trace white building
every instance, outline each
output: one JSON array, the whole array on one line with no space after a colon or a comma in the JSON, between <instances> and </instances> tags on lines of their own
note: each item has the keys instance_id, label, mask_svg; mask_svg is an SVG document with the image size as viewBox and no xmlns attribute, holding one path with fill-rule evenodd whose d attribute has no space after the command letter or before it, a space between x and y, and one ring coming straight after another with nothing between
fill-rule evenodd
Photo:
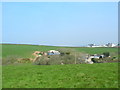
<instances>
[{"instance_id":1,"label":"white building","mask_svg":"<svg viewBox=\"0 0 120 90\"><path fill-rule=\"evenodd\" d=\"M114 47L118 45L111 43L106 44L107 47Z\"/></svg>"},{"instance_id":2,"label":"white building","mask_svg":"<svg viewBox=\"0 0 120 90\"><path fill-rule=\"evenodd\" d=\"M117 45L118 44L108 43L104 45L100 45L90 44L89 43L87 47L116 47Z\"/></svg>"}]
</instances>

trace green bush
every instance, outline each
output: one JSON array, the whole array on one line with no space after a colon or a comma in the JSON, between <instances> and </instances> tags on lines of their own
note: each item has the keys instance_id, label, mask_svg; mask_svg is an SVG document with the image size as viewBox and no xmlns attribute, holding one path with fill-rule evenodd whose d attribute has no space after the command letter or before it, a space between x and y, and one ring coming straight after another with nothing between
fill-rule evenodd
<instances>
[{"instance_id":1,"label":"green bush","mask_svg":"<svg viewBox=\"0 0 120 90\"><path fill-rule=\"evenodd\" d=\"M118 60L118 52L112 52L108 53L110 52L106 52L102 54L106 56L100 61L103 62L113 62ZM110 57L109 58L109 56L110 56Z\"/></svg>"},{"instance_id":2,"label":"green bush","mask_svg":"<svg viewBox=\"0 0 120 90\"><path fill-rule=\"evenodd\" d=\"M62 63L62 61L60 55L51 55L49 59L48 60L48 65L57 65Z\"/></svg>"},{"instance_id":3,"label":"green bush","mask_svg":"<svg viewBox=\"0 0 120 90\"><path fill-rule=\"evenodd\" d=\"M85 61L87 54L86 53L76 52L74 54L76 60L76 64L80 64L87 63Z\"/></svg>"},{"instance_id":4,"label":"green bush","mask_svg":"<svg viewBox=\"0 0 120 90\"><path fill-rule=\"evenodd\" d=\"M18 60L19 56L11 55L10 56L6 56L8 57L2 59L2 65L7 65L17 63L17 58Z\"/></svg>"},{"instance_id":5,"label":"green bush","mask_svg":"<svg viewBox=\"0 0 120 90\"><path fill-rule=\"evenodd\" d=\"M48 65L48 60L49 58L42 56L38 58L34 63L36 65Z\"/></svg>"},{"instance_id":6,"label":"green bush","mask_svg":"<svg viewBox=\"0 0 120 90\"><path fill-rule=\"evenodd\" d=\"M42 56L37 60L34 62L34 64L39 65L50 65L65 64L76 64L85 63L85 60L86 54L84 53L77 52L71 49L67 48L62 48L58 50L61 54L59 55L50 55L46 57L47 56Z\"/></svg>"},{"instance_id":7,"label":"green bush","mask_svg":"<svg viewBox=\"0 0 120 90\"><path fill-rule=\"evenodd\" d=\"M62 55L53 55L49 56L49 58L44 58L46 57L42 56L37 60L34 62L36 65L57 65L62 63L67 64L72 64L73 58L72 56L68 55L60 56Z\"/></svg>"},{"instance_id":8,"label":"green bush","mask_svg":"<svg viewBox=\"0 0 120 90\"><path fill-rule=\"evenodd\" d=\"M102 54L106 57L109 57L110 55L110 53L109 52L105 52Z\"/></svg>"},{"instance_id":9,"label":"green bush","mask_svg":"<svg viewBox=\"0 0 120 90\"><path fill-rule=\"evenodd\" d=\"M60 59L62 60L62 63L67 64L74 64L74 60L75 60L73 55L64 55L63 57L62 55Z\"/></svg>"},{"instance_id":10,"label":"green bush","mask_svg":"<svg viewBox=\"0 0 120 90\"><path fill-rule=\"evenodd\" d=\"M104 57L106 58L98 59L93 59L91 60L95 63L100 63L113 62L117 62L118 60L118 58L114 57Z\"/></svg>"},{"instance_id":11,"label":"green bush","mask_svg":"<svg viewBox=\"0 0 120 90\"><path fill-rule=\"evenodd\" d=\"M112 60L118 60L118 55L119 57L118 52L111 52L110 55Z\"/></svg>"},{"instance_id":12,"label":"green bush","mask_svg":"<svg viewBox=\"0 0 120 90\"><path fill-rule=\"evenodd\" d=\"M67 48L60 48L56 50L58 51L62 54L60 55L69 55L77 51L73 50L75 49Z\"/></svg>"}]
</instances>

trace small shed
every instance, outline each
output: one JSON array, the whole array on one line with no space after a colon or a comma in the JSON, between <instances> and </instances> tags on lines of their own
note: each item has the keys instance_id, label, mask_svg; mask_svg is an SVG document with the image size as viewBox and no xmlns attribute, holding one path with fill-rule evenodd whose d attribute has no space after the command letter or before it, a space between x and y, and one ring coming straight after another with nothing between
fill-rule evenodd
<instances>
[{"instance_id":1,"label":"small shed","mask_svg":"<svg viewBox=\"0 0 120 90\"><path fill-rule=\"evenodd\" d=\"M61 53L58 51L54 50L50 50L46 53L49 55L59 55Z\"/></svg>"}]
</instances>

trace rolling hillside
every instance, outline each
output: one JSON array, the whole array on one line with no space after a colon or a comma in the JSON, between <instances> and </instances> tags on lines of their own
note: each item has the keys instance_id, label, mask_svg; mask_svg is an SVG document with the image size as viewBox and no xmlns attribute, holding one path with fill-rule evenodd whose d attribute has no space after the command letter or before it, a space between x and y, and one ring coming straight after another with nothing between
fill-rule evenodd
<instances>
[{"instance_id":1,"label":"rolling hillside","mask_svg":"<svg viewBox=\"0 0 120 90\"><path fill-rule=\"evenodd\" d=\"M55 49L55 50L59 48L71 48L76 50L80 52L83 52L91 54L102 54L104 52L116 52L117 54L118 50L117 48L95 48L81 47L63 47L49 46L45 46L31 45L22 45L18 44L20 45L15 44L17 45L13 44L15 45L11 44L3 44L2 47L2 56L3 58L8 56L13 55L19 56L24 58L28 58L33 57L32 53L35 51L46 51L50 50Z\"/></svg>"},{"instance_id":2,"label":"rolling hillside","mask_svg":"<svg viewBox=\"0 0 120 90\"><path fill-rule=\"evenodd\" d=\"M86 64L80 64L52 65L35 65L32 63L17 63L19 64L7 65L3 65L2 68L2 87L5 88L118 88L118 63L104 63ZM64 48L62 47L48 46L27 45L11 45L6 44L2 45L3 52L2 50L3 59L4 58L8 57L6 56L15 55L20 56L25 58L29 58L32 57L32 53L35 51L47 51L53 49ZM93 48L77 47L70 47L72 48L80 52L85 52L91 54L100 54L104 52L112 52L117 53L117 48ZM64 47L65 48L71 48L69 47Z\"/></svg>"}]
</instances>

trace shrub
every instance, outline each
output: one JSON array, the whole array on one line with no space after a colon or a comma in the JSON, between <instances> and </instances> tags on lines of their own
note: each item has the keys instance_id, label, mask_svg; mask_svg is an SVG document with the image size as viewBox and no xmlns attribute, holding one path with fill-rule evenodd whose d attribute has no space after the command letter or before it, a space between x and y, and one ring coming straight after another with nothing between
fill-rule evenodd
<instances>
[{"instance_id":1,"label":"shrub","mask_svg":"<svg viewBox=\"0 0 120 90\"><path fill-rule=\"evenodd\" d=\"M110 55L110 53L109 52L105 52L102 54L106 57L109 57Z\"/></svg>"},{"instance_id":2,"label":"shrub","mask_svg":"<svg viewBox=\"0 0 120 90\"><path fill-rule=\"evenodd\" d=\"M54 65L61 64L62 61L60 55L51 55L49 59L48 60L48 65Z\"/></svg>"},{"instance_id":3,"label":"shrub","mask_svg":"<svg viewBox=\"0 0 120 90\"><path fill-rule=\"evenodd\" d=\"M116 52L109 52L111 53L107 52L104 52L103 55L105 56L102 60L101 58L101 62L111 62L119 60L118 59L118 53ZM110 56L110 57L109 58L109 56ZM100 61L100 60L99 59L99 61Z\"/></svg>"},{"instance_id":4,"label":"shrub","mask_svg":"<svg viewBox=\"0 0 120 90\"><path fill-rule=\"evenodd\" d=\"M39 65L48 65L48 60L49 58L42 56L41 57L37 59L34 63L34 64Z\"/></svg>"},{"instance_id":5,"label":"shrub","mask_svg":"<svg viewBox=\"0 0 120 90\"><path fill-rule=\"evenodd\" d=\"M74 50L67 48L62 48L58 50L61 54L59 55L49 55L46 57L47 56L42 56L37 60L34 62L34 64L39 65L50 65L63 64L61 63L66 64L76 64L85 63L86 54L78 52L77 52Z\"/></svg>"},{"instance_id":6,"label":"shrub","mask_svg":"<svg viewBox=\"0 0 120 90\"><path fill-rule=\"evenodd\" d=\"M77 51L73 50L75 49L67 48L60 48L56 50L58 51L62 54L60 55L69 55Z\"/></svg>"},{"instance_id":7,"label":"shrub","mask_svg":"<svg viewBox=\"0 0 120 90\"><path fill-rule=\"evenodd\" d=\"M7 65L17 63L17 58L18 60L19 56L11 55L10 56L6 56L8 57L2 59L2 65Z\"/></svg>"},{"instance_id":8,"label":"shrub","mask_svg":"<svg viewBox=\"0 0 120 90\"><path fill-rule=\"evenodd\" d=\"M87 54L86 53L76 52L75 51L74 55L76 62L76 64L81 64L85 63L85 61Z\"/></svg>"},{"instance_id":9,"label":"shrub","mask_svg":"<svg viewBox=\"0 0 120 90\"><path fill-rule=\"evenodd\" d=\"M62 56L64 56L64 60L66 60L67 64L69 62L73 64L81 64L81 63L85 63L85 59L86 59L86 53L81 53L81 52L76 51L75 49L71 49L71 48L61 48L61 49L59 49L60 52L62 52ZM71 61L69 61L69 58L71 58ZM67 55L69 55L67 56ZM64 62L65 62L65 61Z\"/></svg>"},{"instance_id":10,"label":"shrub","mask_svg":"<svg viewBox=\"0 0 120 90\"><path fill-rule=\"evenodd\" d=\"M73 55L63 55L65 56L61 56L62 63L67 64L74 64L74 60L75 60Z\"/></svg>"},{"instance_id":11,"label":"shrub","mask_svg":"<svg viewBox=\"0 0 120 90\"><path fill-rule=\"evenodd\" d=\"M110 55L112 60L118 60L118 52L111 52Z\"/></svg>"}]
</instances>

